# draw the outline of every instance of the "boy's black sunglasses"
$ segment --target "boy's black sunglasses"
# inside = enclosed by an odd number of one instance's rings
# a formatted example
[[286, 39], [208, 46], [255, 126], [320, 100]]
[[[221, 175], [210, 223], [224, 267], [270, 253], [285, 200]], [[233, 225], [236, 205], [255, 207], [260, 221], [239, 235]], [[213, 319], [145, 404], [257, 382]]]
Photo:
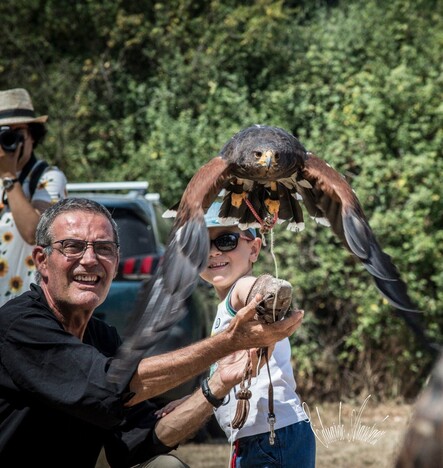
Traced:
[[235, 232], [233, 233], [228, 233], [222, 234], [217, 237], [211, 241], [211, 245], [213, 244], [219, 251], [224, 252], [228, 252], [233, 250], [237, 248], [239, 238], [249, 241], [253, 240], [252, 238], [245, 236], [240, 233]]

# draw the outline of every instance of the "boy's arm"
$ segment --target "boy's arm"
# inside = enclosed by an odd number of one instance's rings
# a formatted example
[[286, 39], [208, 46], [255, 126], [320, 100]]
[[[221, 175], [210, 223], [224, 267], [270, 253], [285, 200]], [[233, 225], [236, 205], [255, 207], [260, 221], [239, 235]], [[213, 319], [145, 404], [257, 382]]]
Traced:
[[252, 276], [247, 276], [239, 279], [236, 283], [231, 293], [230, 304], [233, 308], [237, 311], [244, 307], [246, 303], [247, 298], [252, 287], [256, 280], [256, 277]]

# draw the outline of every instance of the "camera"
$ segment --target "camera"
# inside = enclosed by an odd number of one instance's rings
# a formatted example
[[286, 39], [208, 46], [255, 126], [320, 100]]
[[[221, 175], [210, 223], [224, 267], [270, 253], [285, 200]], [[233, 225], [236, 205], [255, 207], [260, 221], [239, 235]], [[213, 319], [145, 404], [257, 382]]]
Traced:
[[5, 152], [14, 152], [17, 148], [20, 143], [24, 141], [23, 135], [20, 133], [11, 129], [9, 126], [0, 126], [0, 145]]

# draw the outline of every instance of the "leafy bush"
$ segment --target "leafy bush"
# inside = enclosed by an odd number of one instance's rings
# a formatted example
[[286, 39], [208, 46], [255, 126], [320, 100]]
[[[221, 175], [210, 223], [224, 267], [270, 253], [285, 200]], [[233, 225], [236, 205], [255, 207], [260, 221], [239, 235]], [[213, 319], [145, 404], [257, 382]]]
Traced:
[[[12, 13], [4, 1], [0, 6], [4, 34], [0, 62], [0, 88], [23, 86], [31, 91], [37, 111], [50, 114], [49, 135], [41, 151], [68, 174], [70, 181], [147, 179], [168, 205], [176, 202], [195, 171], [215, 154], [235, 132], [254, 123], [277, 125], [295, 133], [306, 147], [328, 161], [351, 182], [383, 247], [394, 259], [435, 340], [442, 342], [443, 270], [443, 240], [442, 135], [441, 2], [429, 0], [381, 2], [377, 0], [331, 1], [198, 1], [142, 2], [131, 0], [78, 1], [68, 7], [57, 1], [16, 0]], [[294, 361], [300, 390], [326, 399], [367, 393], [377, 396], [415, 396], [431, 362], [390, 306], [380, 297], [363, 268], [340, 246], [329, 231], [308, 221], [306, 231], [295, 235], [280, 228], [275, 231], [275, 249], [280, 275], [294, 283], [296, 300], [307, 311], [303, 327], [293, 338]], [[275, 267], [268, 248], [260, 268], [271, 272]]]

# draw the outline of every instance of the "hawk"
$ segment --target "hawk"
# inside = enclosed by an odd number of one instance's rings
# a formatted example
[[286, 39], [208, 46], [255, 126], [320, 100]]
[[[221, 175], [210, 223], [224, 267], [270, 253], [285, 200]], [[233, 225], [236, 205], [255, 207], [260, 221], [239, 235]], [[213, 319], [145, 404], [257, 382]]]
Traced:
[[357, 197], [348, 182], [326, 162], [305, 148], [294, 136], [283, 129], [271, 126], [255, 125], [242, 130], [231, 138], [216, 156], [198, 170], [187, 185], [180, 202], [171, 212], [176, 215], [162, 265], [140, 293], [134, 316], [130, 322], [121, 354], [113, 367], [124, 370], [132, 359], [139, 359], [145, 348], [161, 337], [161, 333], [183, 315], [183, 302], [191, 293], [198, 280], [199, 273], [205, 268], [209, 250], [209, 238], [204, 219], [206, 211], [222, 190], [225, 194], [219, 215], [220, 221], [237, 219], [240, 228], [258, 227], [264, 232], [271, 230], [275, 223], [286, 223], [289, 230], [300, 231], [304, 229], [304, 209], [318, 223], [329, 226], [345, 248], [358, 258], [374, 280], [379, 291], [400, 314], [425, 345], [432, 348], [422, 326], [420, 314], [407, 293], [407, 289], [390, 257], [381, 248], [370, 226]]

